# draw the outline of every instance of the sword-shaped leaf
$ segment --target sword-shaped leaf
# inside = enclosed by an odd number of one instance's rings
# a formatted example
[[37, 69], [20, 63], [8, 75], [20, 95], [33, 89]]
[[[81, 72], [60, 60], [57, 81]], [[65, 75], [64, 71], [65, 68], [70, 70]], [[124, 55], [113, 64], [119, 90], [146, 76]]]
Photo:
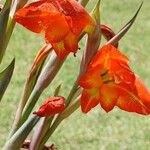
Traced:
[[127, 32], [133, 24], [141, 8], [143, 4], [143, 2], [142, 2], [139, 7], [135, 14], [132, 18], [119, 32], [110, 40], [105, 44], [110, 44], [115, 45]]
[[9, 83], [11, 79], [13, 72], [15, 64], [15, 59], [13, 59], [9, 66], [0, 73], [0, 100], [1, 100]]
[[10, 9], [12, 1], [13, 0], [7, 0], [5, 4], [0, 13], [0, 63], [2, 59], [4, 54], [6, 45], [5, 46], [6, 40], [5, 42], [6, 34], [7, 24], [8, 22]]
[[12, 1], [13, 0], [7, 0], [5, 4], [0, 13], [0, 32], [1, 30], [0, 35], [0, 40], [1, 38], [4, 33], [3, 33], [5, 28], [6, 31], [6, 29], [9, 16], [10, 9]]

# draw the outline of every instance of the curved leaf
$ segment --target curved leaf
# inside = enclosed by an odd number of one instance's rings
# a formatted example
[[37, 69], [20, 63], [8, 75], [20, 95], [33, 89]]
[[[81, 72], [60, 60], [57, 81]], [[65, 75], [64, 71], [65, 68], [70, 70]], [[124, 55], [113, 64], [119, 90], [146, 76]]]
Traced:
[[127, 32], [133, 24], [139, 12], [140, 11], [143, 4], [143, 2], [142, 2], [139, 7], [135, 14], [127, 23], [113, 38], [109, 40], [106, 44], [113, 44], [111, 45], [117, 44], [117, 43]]

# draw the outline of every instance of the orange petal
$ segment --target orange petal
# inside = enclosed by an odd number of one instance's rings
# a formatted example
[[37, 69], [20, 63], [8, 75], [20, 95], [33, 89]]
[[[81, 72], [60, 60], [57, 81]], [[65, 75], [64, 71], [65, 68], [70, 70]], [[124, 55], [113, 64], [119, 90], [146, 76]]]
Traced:
[[136, 102], [132, 96], [127, 94], [128, 93], [123, 93], [122, 91], [122, 93], [118, 100], [117, 105], [120, 109], [130, 112], [134, 112], [145, 115], [149, 114], [149, 112], [144, 108], [143, 108], [141, 104]]
[[[115, 34], [113, 30], [107, 26], [105, 25], [100, 25], [101, 30], [102, 34], [105, 38], [107, 41], [108, 41], [115, 36]], [[114, 46], [117, 48], [118, 46], [118, 41]]]
[[74, 52], [75, 53], [77, 51], [78, 47], [78, 40], [77, 36], [76, 36], [71, 32], [65, 37], [64, 42], [64, 46], [66, 50], [70, 52]]
[[107, 63], [109, 59], [114, 59], [122, 61], [127, 63], [129, 62], [128, 58], [124, 55], [118, 50], [113, 46], [109, 44], [110, 45], [106, 45], [101, 48], [96, 54], [94, 58], [92, 60], [90, 64], [91, 67], [94, 67], [101, 64], [105, 64], [106, 67], [107, 65]]
[[53, 2], [59, 7], [59, 11], [60, 11], [66, 15], [66, 16], [70, 16], [71, 19], [66, 18], [70, 27], [71, 31], [77, 36], [78, 36], [84, 31], [88, 32], [93, 29], [94, 23], [93, 19], [92, 19], [88, 13], [81, 4], [80, 5], [77, 1], [73, 0], [54, 0]]
[[50, 116], [54, 115], [58, 113], [61, 113], [65, 108], [65, 99], [62, 97], [52, 97], [50, 98], [49, 98], [45, 101], [47, 102], [44, 102], [37, 112], [35, 112], [33, 113], [41, 117]]
[[82, 112], [87, 113], [88, 112], [97, 105], [98, 105], [100, 96], [100, 90], [97, 88], [93, 88], [88, 90], [86, 89], [84, 89], [82, 93], [81, 100], [81, 106]]
[[114, 80], [115, 83], [120, 85], [122, 86], [126, 86], [126, 89], [127, 87], [130, 91], [131, 90], [135, 88], [134, 86], [135, 80], [135, 76], [134, 74], [126, 62], [121, 61], [116, 59], [111, 59], [110, 61], [110, 65], [108, 67], [110, 68], [108, 68], [110, 76], [112, 76]]
[[102, 84], [103, 83], [100, 72], [100, 67], [95, 67], [97, 68], [88, 69], [80, 78], [78, 82], [80, 86], [84, 87], [82, 88], [87, 88], [87, 89], [95, 87], [100, 87]]
[[61, 60], [65, 58], [69, 53], [69, 51], [67, 51], [64, 47], [64, 42], [62, 41], [58, 43], [52, 43], [52, 47], [53, 47], [59, 59], [61, 59]]
[[57, 7], [56, 9], [52, 4], [51, 4], [47, 2], [43, 1], [38, 1], [33, 3], [32, 3], [25, 7], [20, 9], [20, 10], [17, 11], [14, 17], [16, 22], [20, 23], [22, 25], [28, 29], [34, 32], [39, 33], [44, 32], [47, 27], [49, 23], [49, 14], [52, 13], [58, 13]]
[[113, 87], [113, 84], [102, 84], [104, 85], [100, 88], [101, 94], [100, 103], [103, 109], [107, 112], [111, 111], [114, 107], [116, 105], [119, 94], [117, 89], [114, 85]]
[[136, 75], [136, 77], [135, 84], [138, 97], [142, 100], [143, 104], [150, 110], [150, 92], [146, 87], [141, 79]]
[[144, 103], [142, 99], [140, 99], [136, 93], [133, 92], [135, 91], [129, 91], [123, 87], [118, 86], [118, 91], [120, 92], [119, 96], [120, 94], [118, 101], [117, 100], [117, 105], [119, 108], [129, 112], [135, 112], [141, 114], [146, 115], [150, 114], [150, 110]]
[[70, 31], [69, 27], [67, 23], [64, 15], [60, 13], [53, 13], [49, 14], [49, 23], [45, 33], [45, 38], [47, 42], [51, 43], [55, 43], [60, 41], [64, 39], [69, 32]]

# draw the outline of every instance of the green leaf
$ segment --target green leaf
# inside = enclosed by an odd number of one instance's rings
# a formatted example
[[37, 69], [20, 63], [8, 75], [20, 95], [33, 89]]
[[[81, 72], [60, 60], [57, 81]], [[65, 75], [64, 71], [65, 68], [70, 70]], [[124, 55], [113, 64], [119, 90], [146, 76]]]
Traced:
[[3, 31], [1, 32], [0, 33], [0, 40], [2, 36], [3, 38], [3, 34], [5, 33], [3, 33], [6, 28], [7, 28], [7, 24], [9, 16], [10, 9], [12, 1], [13, 0], [7, 0], [3, 8], [0, 13], [0, 31]]
[[62, 84], [59, 84], [56, 88], [54, 92], [54, 96], [58, 96], [60, 92]]
[[13, 72], [15, 64], [15, 59], [13, 59], [9, 66], [0, 73], [0, 100], [1, 100], [9, 83], [11, 79]]
[[3, 8], [0, 13], [0, 63], [2, 59], [5, 51], [7, 41], [5, 41], [6, 37], [6, 33], [7, 25], [9, 17], [10, 9], [12, 1], [13, 0], [7, 0]]
[[131, 19], [132, 20], [129, 20], [127, 24], [116, 34], [113, 38], [106, 43], [107, 44], [112, 44], [113, 45], [117, 43], [127, 32], [133, 24], [141, 8], [143, 4], [143, 2], [142, 2], [139, 7], [135, 14]]

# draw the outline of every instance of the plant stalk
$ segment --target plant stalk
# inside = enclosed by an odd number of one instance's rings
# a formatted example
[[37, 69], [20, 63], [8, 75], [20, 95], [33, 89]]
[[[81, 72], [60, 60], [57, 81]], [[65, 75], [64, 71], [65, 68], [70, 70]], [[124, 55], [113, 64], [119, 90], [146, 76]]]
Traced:
[[30, 145], [29, 150], [38, 150], [38, 148], [42, 138], [43, 138], [49, 127], [53, 119], [53, 117], [43, 117], [45, 118], [41, 118], [41, 120], [39, 121], [41, 121], [38, 126], [35, 130], [36, 130], [33, 135]]
[[24, 141], [33, 128], [39, 120], [40, 118], [36, 116], [33, 116], [27, 120], [23, 125], [24, 126], [21, 126], [18, 130], [6, 143], [2, 150], [19, 150], [21, 148]]

